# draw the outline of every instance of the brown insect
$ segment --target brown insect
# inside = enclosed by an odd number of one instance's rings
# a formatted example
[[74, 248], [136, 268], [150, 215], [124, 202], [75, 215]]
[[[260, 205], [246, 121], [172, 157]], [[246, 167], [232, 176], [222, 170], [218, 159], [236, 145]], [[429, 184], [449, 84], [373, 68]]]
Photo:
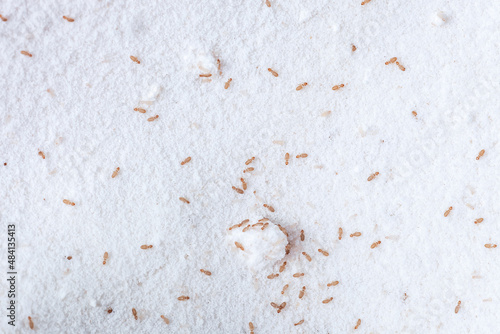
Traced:
[[274, 308], [279, 308], [279, 307], [276, 303], [272, 302], [269, 304]]
[[28, 317], [29, 325], [30, 329], [34, 330], [32, 329], [34, 329], [34, 324], [31, 317], [29, 315]]
[[483, 148], [479, 153], [477, 157], [476, 156], [476, 160], [478, 160], [484, 155], [485, 151]]
[[318, 249], [318, 253], [319, 251], [322, 255], [326, 256], [329, 256], [329, 253], [328, 252], [321, 249]]
[[228, 78], [230, 79], [224, 84], [224, 89], [228, 89], [232, 80], [232, 78]]
[[238, 242], [235, 242], [236, 247], [243, 251], [244, 251], [244, 247]]
[[26, 55], [24, 56], [32, 57], [32, 54], [28, 52], [23, 50], [22, 52], [21, 50], [21, 54]]
[[375, 173], [370, 175], [367, 180], [370, 181], [372, 181], [375, 177], [379, 175], [379, 172], [375, 172]]
[[374, 243], [371, 245], [372, 250], [373, 249], [377, 247], [381, 244], [381, 241], [378, 241]]
[[246, 169], [242, 172], [244, 173], [254, 171], [254, 168], [252, 167], [250, 167]]
[[262, 218], [264, 219], [260, 219], [259, 222], [265, 222], [270, 220], [267, 218]]
[[385, 62], [385, 65], [388, 65], [393, 63], [396, 62], [397, 58], [398, 57], [394, 57], [389, 60], [390, 61]]
[[372, 1], [370, 0], [365, 0], [360, 4], [363, 5], [367, 4]]
[[254, 330], [254, 326], [252, 322], [249, 322], [249, 327], [250, 331], [253, 331]]
[[278, 77], [278, 73], [273, 70], [270, 68], [268, 68], [268, 70], [274, 77]]
[[266, 229], [269, 225], [270, 224], [266, 222], [262, 227], [261, 230], [262, 230]]
[[199, 77], [210, 77], [213, 75], [209, 73], [210, 74], [200, 74]]
[[331, 111], [325, 111], [327, 112], [323, 112], [321, 115], [322, 117], [326, 117], [330, 115], [331, 113]]
[[307, 84], [309, 83], [305, 82], [296, 87], [297, 92], [298, 91], [302, 89], [306, 86], [307, 86]]
[[285, 253], [287, 256], [290, 252], [292, 246], [289, 242], [285, 248]]
[[132, 313], [136, 321], [137, 320], [138, 320], [137, 312], [135, 308], [132, 308]]
[[416, 111], [412, 111], [413, 116], [416, 117], [417, 117], [417, 112]]
[[252, 225], [251, 227], [259, 227], [264, 225], [264, 223], [260, 222], [257, 223]]
[[267, 6], [267, 7], [271, 7], [271, 4], [269, 0], [266, 0], [265, 2]]
[[140, 248], [144, 250], [147, 249], [153, 248], [153, 245], [141, 245]]
[[308, 154], [304, 153], [297, 155], [296, 158], [304, 158], [308, 157]]
[[232, 229], [241, 227], [244, 223], [248, 222], [248, 220], [246, 220], [244, 221], [239, 224], [234, 225], [229, 228], [229, 230], [233, 230]]
[[357, 48], [356, 46], [352, 44], [351, 46], [353, 46], [351, 48], [352, 52], [355, 52]]
[[208, 276], [211, 276], [212, 273], [209, 271], [202, 269], [200, 269], [200, 273], [201, 272]]
[[130, 59], [134, 62], [138, 64], [140, 64], [140, 61], [134, 56], [130, 56]]
[[245, 165], [249, 165], [251, 163], [255, 160], [255, 157], [253, 157], [249, 159], [245, 162]]
[[182, 165], [184, 165], [190, 162], [191, 161], [191, 157], [188, 157], [182, 161], [181, 164]]
[[43, 152], [41, 150], [40, 152], [39, 150], [38, 155], [42, 157], [42, 159], [45, 159], [45, 156]]
[[242, 194], [245, 192], [241, 189], [233, 186], [232, 185], [232, 189], [236, 191], [237, 193]]
[[8, 19], [4, 17], [1, 15], [0, 14], [0, 19], [5, 22], [8, 20]]
[[498, 246], [495, 244], [485, 244], [485, 247], [488, 248], [495, 248]]
[[179, 301], [183, 301], [188, 300], [191, 298], [188, 296], [181, 296], [177, 298]]
[[401, 71], [405, 71], [405, 67], [398, 62], [396, 60], [396, 65], [398, 66]]
[[304, 319], [301, 320], [297, 323], [294, 324], [294, 326], [296, 326], [300, 325], [304, 323]]
[[305, 293], [306, 288], [307, 287], [303, 286], [301, 291], [299, 293], [299, 299], [302, 299]]
[[108, 252], [105, 252], [103, 256], [103, 265], [106, 265], [108, 257], [109, 257]]
[[279, 267], [279, 271], [280, 273], [284, 271], [287, 263], [285, 260], [282, 265]]
[[480, 218], [474, 221], [476, 222], [473, 223], [477, 224], [482, 223], [484, 219], [482, 218]]
[[458, 312], [461, 306], [461, 301], [458, 301], [458, 303], [456, 307], [455, 308], [455, 313], [459, 313]]
[[147, 121], [150, 122], [154, 121], [159, 118], [159, 115], [155, 115], [155, 116], [148, 118]]
[[120, 167], [117, 167], [115, 171], [113, 172], [111, 177], [114, 178], [117, 176], [120, 170]]
[[334, 90], [339, 90], [339, 89], [344, 87], [344, 84], [339, 84], [341, 85], [336, 85], [332, 87], [332, 90], [336, 91]]
[[286, 305], [286, 302], [284, 302], [280, 305], [279, 306], [277, 312], [278, 313], [280, 313], [282, 309], [284, 309]]
[[248, 225], [241, 231], [244, 232], [245, 232], [249, 230], [251, 226], [252, 225]]
[[300, 240], [303, 241], [305, 240], [304, 230], [301, 230], [300, 236]]
[[113, 312], [113, 309], [112, 308], [108, 308], [107, 311], [108, 315], [109, 314]]
[[67, 205], [74, 206], [75, 206], [75, 203], [70, 201], [66, 199], [63, 199], [63, 203]]
[[72, 259], [72, 256], [68, 256], [67, 259], [70, 260]]
[[287, 283], [283, 288], [281, 292], [281, 294], [284, 294], [287, 289], [288, 289], [289, 285]]
[[269, 279], [273, 279], [279, 276], [279, 274], [270, 274], [272, 275], [268, 275], [267, 278]]
[[450, 213], [452, 211], [453, 207], [450, 206], [448, 210], [446, 212], [445, 210], [444, 217], [447, 217]]
[[247, 184], [243, 178], [240, 178], [240, 182], [241, 180], [243, 190], [247, 190]]
[[74, 19], [66, 16], [63, 16], [63, 19], [67, 20], [69, 22], [74, 22]]
[[322, 301], [323, 304], [326, 304], [332, 301], [333, 299], [333, 297], [331, 297]]
[[269, 210], [271, 212], [275, 212], [275, 209], [273, 207], [266, 204], [262, 205]]
[[286, 153], [285, 156], [285, 164], [288, 165], [289, 164], [289, 160], [290, 156], [289, 153]]
[[350, 237], [357, 237], [361, 236], [361, 232], [356, 232], [352, 234], [351, 233]]
[[283, 233], [287, 236], [285, 237], [288, 237], [288, 234], [285, 228], [284, 228], [279, 224], [277, 224], [279, 228], [282, 232]]
[[219, 75], [222, 75], [221, 64], [221, 63], [220, 59], [217, 59], [217, 67]]
[[160, 316], [166, 324], [169, 324], [169, 319], [167, 318], [163, 315]]
[[332, 282], [327, 284], [327, 287], [335, 286], [339, 284], [339, 281], [334, 281]]
[[302, 252], [302, 253], [306, 258], [310, 263], [312, 260], [311, 256], [305, 252]]
[[354, 328], [354, 329], [358, 329], [361, 323], [361, 319], [358, 319], [355, 327]]
[[146, 113], [146, 110], [142, 108], [134, 108], [134, 111], [137, 111], [141, 113]]
[[185, 203], [188, 204], [190, 204], [190, 201], [183, 197], [179, 197], [179, 201], [180, 200]]
[[296, 273], [292, 275], [294, 276], [293, 277], [297, 278], [300, 277], [304, 276], [304, 273]]

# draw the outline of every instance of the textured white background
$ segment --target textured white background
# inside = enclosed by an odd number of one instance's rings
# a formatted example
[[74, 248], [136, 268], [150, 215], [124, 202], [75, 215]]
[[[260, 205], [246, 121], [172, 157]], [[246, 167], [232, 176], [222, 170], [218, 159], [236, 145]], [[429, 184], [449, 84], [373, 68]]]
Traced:
[[[256, 333], [352, 333], [357, 319], [363, 319], [358, 333], [498, 333], [500, 329], [500, 248], [486, 250], [484, 243], [500, 243], [499, 51], [500, 5], [498, 1], [401, 1], [375, 0], [362, 7], [359, 1], [271, 0], [271, 9], [261, 1], [125, 1], [2, 1], [0, 11], [9, 21], [0, 23], [0, 169], [1, 273], [6, 271], [6, 223], [18, 224], [18, 333], [26, 333], [30, 315], [38, 333], [248, 333], [248, 321], [254, 321]], [[279, 267], [252, 275], [226, 241], [227, 227], [247, 218], [259, 219], [265, 215], [288, 229], [293, 246], [286, 270], [275, 280], [265, 278]], [[257, 157], [247, 193], [238, 196], [230, 187], [238, 186], [246, 158]], [[144, 92], [157, 83], [161, 93], [145, 115], [133, 111]], [[215, 58], [221, 58], [223, 75], [214, 75], [210, 83], [200, 81], [198, 63], [211, 67]], [[284, 164], [284, 153], [308, 153], [310, 157]], [[395, 55], [406, 68], [405, 72], [383, 63]], [[6, 279], [0, 279], [2, 309], [6, 306]], [[442, 26], [431, 25], [440, 10], [447, 20]], [[268, 304], [288, 302], [280, 315]], [[253, 193], [277, 210], [271, 215]], [[308, 286], [304, 299], [297, 299], [302, 285]], [[305, 80], [309, 85], [299, 93], [294, 88]], [[0, 329], [11, 333], [3, 314]], [[310, 264], [300, 253], [305, 250], [314, 257]], [[122, 171], [114, 180], [109, 176], [118, 165]], [[332, 85], [348, 83], [341, 91], [331, 91]], [[381, 174], [370, 183], [366, 178], [376, 170]], [[228, 77], [234, 78], [228, 91], [222, 88]], [[337, 240], [338, 227], [344, 228], [345, 239]], [[101, 264], [104, 251], [110, 253], [106, 267]], [[331, 252], [328, 258], [316, 252], [319, 247]], [[201, 268], [213, 271], [211, 278], [198, 272]], [[64, 197], [77, 203], [72, 207], [62, 204]], [[442, 215], [450, 205], [455, 208], [446, 219]], [[307, 274], [301, 279], [291, 277], [298, 270]], [[341, 281], [337, 287], [325, 287], [333, 279]], [[267, 71], [268, 66], [280, 73], [277, 79]], [[459, 314], [453, 313], [458, 300], [463, 302]], [[373, 251], [369, 246], [379, 239], [383, 243]], [[142, 243], [155, 245], [151, 250], [140, 250]], [[487, 151], [481, 160], [474, 159], [482, 148]], [[129, 59], [131, 54], [142, 60], [140, 66]], [[180, 203], [178, 196], [189, 198], [191, 205]], [[301, 229], [305, 231], [306, 241], [297, 241]], [[177, 301], [179, 295], [190, 295], [190, 301]], [[358, 238], [347, 237], [356, 230], [364, 234]], [[33, 53], [32, 59], [20, 54], [21, 49]], [[159, 120], [147, 123], [146, 118], [159, 114]], [[73, 24], [62, 19], [63, 14], [75, 18]], [[179, 165], [188, 155], [193, 159], [188, 165]], [[280, 295], [282, 286], [289, 283], [288, 293]], [[138, 310], [139, 321], [133, 318], [131, 308]], [[161, 313], [171, 320], [168, 326], [160, 318]], [[320, 301], [332, 296], [334, 301], [325, 305]], [[36, 154], [44, 150], [46, 160]], [[304, 325], [292, 326], [303, 318]], [[473, 224], [481, 216], [483, 224]]]

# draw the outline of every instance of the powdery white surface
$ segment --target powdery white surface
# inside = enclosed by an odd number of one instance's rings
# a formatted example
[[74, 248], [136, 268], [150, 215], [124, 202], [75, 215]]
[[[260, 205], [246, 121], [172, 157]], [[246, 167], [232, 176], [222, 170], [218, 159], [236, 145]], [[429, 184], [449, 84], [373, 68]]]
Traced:
[[[167, 1], [143, 4], [137, 1], [29, 1], [2, 1], [0, 12], [9, 21], [0, 23], [0, 163], [0, 209], [2, 226], [14, 222], [18, 230], [18, 334], [27, 332], [29, 315], [39, 333], [246, 333], [251, 320], [257, 333], [497, 333], [500, 327], [500, 248], [485, 249], [486, 242], [500, 244], [499, 219], [499, 45], [500, 5], [498, 1], [436, 0], [419, 2], [375, 0], [361, 7], [360, 1], [272, 1], [269, 9], [263, 1]], [[268, 217], [288, 230], [292, 247], [284, 273], [272, 280], [265, 278], [279, 267], [253, 274], [227, 244], [227, 227], [251, 217]], [[245, 176], [249, 189], [242, 195], [231, 190]], [[6, 238], [1, 236], [1, 269], [6, 272]], [[254, 156], [254, 172], [242, 174], [245, 160]], [[407, 71], [383, 63], [396, 56]], [[288, 303], [279, 315], [269, 302]], [[210, 83], [198, 77], [209, 70], [213, 75]], [[217, 58], [221, 60], [222, 76], [214, 72]], [[1, 278], [2, 304], [5, 300], [6, 280]], [[12, 332], [3, 316], [1, 331]], [[303, 300], [297, 297], [302, 286], [308, 286]], [[283, 161], [286, 151], [293, 157], [287, 167]], [[148, 109], [146, 115], [133, 111], [136, 106]], [[339, 226], [345, 231], [343, 240], [336, 238]], [[304, 250], [313, 257], [310, 263], [300, 254]], [[271, 204], [277, 210], [271, 214], [262, 204]], [[104, 252], [110, 253], [106, 266], [101, 265]], [[299, 92], [294, 89], [303, 81], [309, 84]], [[487, 152], [480, 160], [474, 159], [482, 148]], [[32, 59], [20, 54], [21, 49], [33, 53]], [[363, 233], [358, 239], [349, 237], [355, 230]], [[317, 251], [320, 247], [331, 254], [326, 258]], [[111, 173], [119, 165], [120, 173], [112, 180]], [[61, 201], [66, 198], [77, 204], [69, 207]], [[332, 85], [346, 84], [341, 90], [332, 91]], [[366, 180], [375, 171], [380, 173], [372, 182]], [[229, 78], [233, 78], [229, 90], [222, 87]], [[168, 326], [159, 318], [162, 314], [171, 320]], [[353, 330], [357, 319], [363, 319], [358, 331]], [[75, 19], [73, 24], [62, 19], [64, 14]], [[200, 273], [200, 268], [212, 271], [211, 277]], [[459, 299], [462, 304], [459, 313], [453, 312]], [[181, 295], [191, 296], [186, 302], [176, 300]], [[307, 152], [308, 158], [296, 159], [295, 155]], [[454, 209], [446, 219], [443, 214], [452, 205]], [[266, 68], [277, 70], [279, 77], [272, 76]], [[140, 65], [130, 61], [131, 54], [141, 61]], [[380, 239], [381, 245], [371, 250], [370, 245]], [[302, 278], [292, 278], [295, 272], [305, 272]], [[138, 311], [138, 321], [133, 318], [131, 308]], [[189, 155], [191, 163], [179, 165]], [[298, 239], [303, 228], [306, 240]], [[336, 279], [338, 286], [325, 286]], [[158, 114], [156, 122], [145, 121]], [[291, 287], [281, 295], [285, 283]], [[142, 251], [143, 244], [155, 246]], [[183, 195], [191, 204], [178, 200]], [[334, 297], [327, 305], [320, 301]]]

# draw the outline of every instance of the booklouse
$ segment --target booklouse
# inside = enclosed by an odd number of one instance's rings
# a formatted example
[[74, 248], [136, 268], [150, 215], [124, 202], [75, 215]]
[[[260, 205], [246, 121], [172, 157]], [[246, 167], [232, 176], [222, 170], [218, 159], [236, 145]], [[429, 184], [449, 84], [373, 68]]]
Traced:
[[328, 252], [321, 249], [318, 249], [318, 253], [319, 251], [322, 255], [326, 256], [329, 256], [329, 253]]
[[303, 241], [305, 240], [304, 230], [301, 230], [300, 235], [300, 240]]
[[396, 60], [396, 65], [398, 66], [401, 71], [405, 71], [405, 67], [398, 62]]
[[285, 156], [285, 165], [288, 165], [289, 164], [289, 160], [290, 156], [289, 153], [286, 153]]
[[180, 200], [185, 203], [188, 204], [190, 204], [190, 201], [183, 197], [179, 197], [179, 201]]
[[333, 297], [331, 297], [322, 301], [323, 304], [326, 304], [332, 301], [333, 299]]
[[484, 219], [482, 218], [478, 218], [480, 219], [476, 219], [474, 223], [477, 224], [482, 223]]
[[67, 259], [70, 260], [72, 259], [72, 256], [68, 256]]
[[21, 50], [21, 54], [26, 55], [24, 56], [32, 57], [32, 54], [28, 52], [23, 50], [22, 52]]
[[270, 274], [272, 275], [268, 275], [267, 278], [269, 279], [273, 279], [279, 276], [279, 274]]
[[249, 165], [251, 163], [255, 160], [255, 157], [253, 157], [251, 158], [247, 160], [246, 159], [245, 165]]
[[282, 265], [279, 267], [279, 271], [280, 273], [284, 271], [287, 263], [285, 260]]
[[354, 329], [358, 329], [361, 323], [361, 319], [358, 319], [355, 327], [354, 328]]
[[117, 167], [113, 172], [111, 177], [114, 178], [117, 176], [120, 170], [120, 167]]
[[144, 250], [147, 249], [153, 248], [153, 245], [148, 245], [144, 244], [146, 245], [141, 245], [140, 248]]
[[304, 273], [296, 273], [292, 275], [294, 276], [293, 277], [297, 278], [300, 277], [304, 276]]
[[478, 160], [484, 155], [485, 151], [483, 148], [479, 153], [477, 157], [476, 156], [476, 160]]
[[286, 305], [286, 302], [283, 302], [283, 303], [279, 305], [277, 312], [278, 313], [280, 313], [282, 309], [284, 309]]
[[288, 234], [285, 228], [284, 228], [279, 224], [277, 224], [277, 225], [282, 232], [286, 235], [287, 238], [288, 236]]
[[241, 180], [243, 190], [247, 190], [247, 184], [243, 178], [240, 178], [240, 182]]
[[396, 62], [397, 58], [398, 57], [394, 57], [389, 60], [390, 61], [385, 62], [385, 65], [388, 65], [393, 63]]
[[308, 157], [308, 154], [304, 153], [300, 154], [296, 156], [297, 160], [299, 158], [304, 158]]
[[287, 283], [283, 288], [281, 292], [281, 294], [284, 294], [287, 289], [288, 289], [289, 285]]
[[181, 296], [177, 298], [179, 301], [183, 301], [188, 300], [191, 298], [188, 296]]
[[159, 115], [155, 115], [155, 116], [148, 118], [147, 121], [150, 122], [154, 121], [159, 118]]
[[338, 239], [341, 240], [342, 238], [343, 233], [343, 229], [339, 227], [338, 234]]
[[279, 307], [276, 303], [272, 302], [269, 304], [274, 308], [278, 308]]
[[135, 320], [138, 320], [137, 312], [135, 308], [132, 308], [132, 313], [134, 317]]
[[485, 247], [488, 248], [495, 248], [498, 246], [495, 244], [485, 244]]
[[304, 285], [299, 293], [299, 299], [302, 299], [305, 293], [306, 288]]
[[217, 59], [216, 63], [217, 61], [217, 65], [218, 73], [220, 75], [222, 75], [221, 64], [221, 63], [220, 59]]
[[444, 216], [445, 217], [447, 217], [449, 215], [453, 208], [451, 205], [448, 210], [445, 211]]
[[249, 230], [251, 226], [252, 225], [248, 225], [241, 231], [244, 232], [245, 232]]
[[290, 252], [292, 246], [289, 242], [285, 248], [285, 255], [288, 255]]
[[108, 257], [109, 257], [108, 252], [105, 252], [103, 256], [103, 265], [106, 265]]
[[212, 273], [209, 271], [202, 269], [200, 269], [200, 273], [201, 272], [206, 275], [209, 276], [211, 276]]
[[232, 186], [232, 189], [236, 191], [236, 192], [240, 194], [244, 194], [244, 191], [242, 189]]
[[130, 56], [130, 59], [134, 62], [138, 64], [140, 64], [140, 61], [136, 58], [138, 57], [132, 56]]
[[351, 233], [350, 237], [357, 237], [361, 236], [361, 232], [356, 232], [352, 234]]
[[312, 260], [311, 256], [305, 252], [302, 252], [302, 253], [309, 262], [313, 261]]
[[1, 15], [0, 14], [0, 19], [4, 22], [6, 22], [8, 19], [4, 17]]
[[379, 172], [375, 172], [375, 173], [370, 175], [367, 180], [368, 181], [372, 181], [375, 177], [379, 175]]
[[363, 5], [367, 4], [372, 1], [370, 0], [365, 0], [360, 4]]
[[39, 150], [38, 155], [42, 157], [42, 159], [45, 159], [45, 155], [41, 150], [40, 152]]
[[378, 247], [381, 243], [381, 241], [376, 241], [378, 242], [374, 242], [371, 246], [372, 249]]
[[113, 312], [113, 309], [112, 308], [108, 308], [107, 311], [108, 315], [109, 314]]
[[339, 284], [339, 281], [334, 281], [329, 283], [328, 282], [327, 287], [335, 286]]
[[224, 89], [228, 89], [232, 80], [232, 78], [227, 79], [229, 80], [224, 84]]
[[267, 7], [271, 7], [271, 2], [269, 0], [265, 0], [266, 5]]
[[263, 207], [267, 208], [270, 212], [275, 212], [275, 209], [271, 206], [267, 204], [263, 204]]
[[32, 319], [29, 315], [28, 318], [28, 320], [30, 329], [34, 330], [32, 329], [34, 329], [34, 324]]
[[200, 74], [199, 77], [210, 77], [213, 75], [209, 73], [207, 74]]
[[146, 110], [142, 108], [134, 108], [134, 111], [137, 111], [141, 113], [146, 113]]
[[257, 223], [252, 225], [251, 227], [259, 227], [264, 225], [264, 223], [260, 222]]
[[344, 87], [344, 84], [339, 84], [341, 85], [336, 85], [332, 87], [332, 90], [339, 90], [339, 89]]
[[74, 19], [66, 16], [63, 16], [63, 19], [67, 20], [69, 22], [74, 22]]
[[242, 172], [244, 173], [254, 171], [254, 168], [252, 167], [250, 167], [246, 169]]
[[75, 203], [70, 201], [66, 199], [63, 199], [63, 203], [67, 205], [74, 206], [75, 206]]
[[268, 70], [274, 77], [278, 77], [278, 73], [273, 70], [274, 69], [268, 68]]
[[352, 44], [351, 47], [352, 52], [355, 52], [357, 48], [356, 46]]
[[302, 89], [306, 86], [307, 86], [307, 84], [309, 83], [305, 82], [296, 87], [297, 92], [298, 91]]
[[416, 111], [412, 111], [412, 115], [415, 117], [417, 117], [417, 112]]
[[249, 322], [249, 327], [250, 331], [253, 331], [254, 329], [254, 324], [251, 322]]
[[244, 247], [240, 244], [242, 243], [236, 242], [235, 243], [236, 247], [243, 251], [244, 251]]
[[304, 323], [304, 319], [303, 319], [298, 322], [293, 325], [296, 326], [300, 325]]
[[266, 229], [269, 225], [270, 224], [266, 222], [262, 227], [261, 230], [262, 230]]
[[459, 300], [455, 308], [455, 313], [458, 313], [461, 306], [461, 301]]
[[159, 316], [162, 317], [160, 318], [164, 320], [163, 321], [167, 324], [169, 324], [169, 319], [167, 318], [163, 315]]
[[191, 161], [191, 157], [188, 157], [182, 161], [181, 164], [182, 165], [184, 165], [190, 162]]

